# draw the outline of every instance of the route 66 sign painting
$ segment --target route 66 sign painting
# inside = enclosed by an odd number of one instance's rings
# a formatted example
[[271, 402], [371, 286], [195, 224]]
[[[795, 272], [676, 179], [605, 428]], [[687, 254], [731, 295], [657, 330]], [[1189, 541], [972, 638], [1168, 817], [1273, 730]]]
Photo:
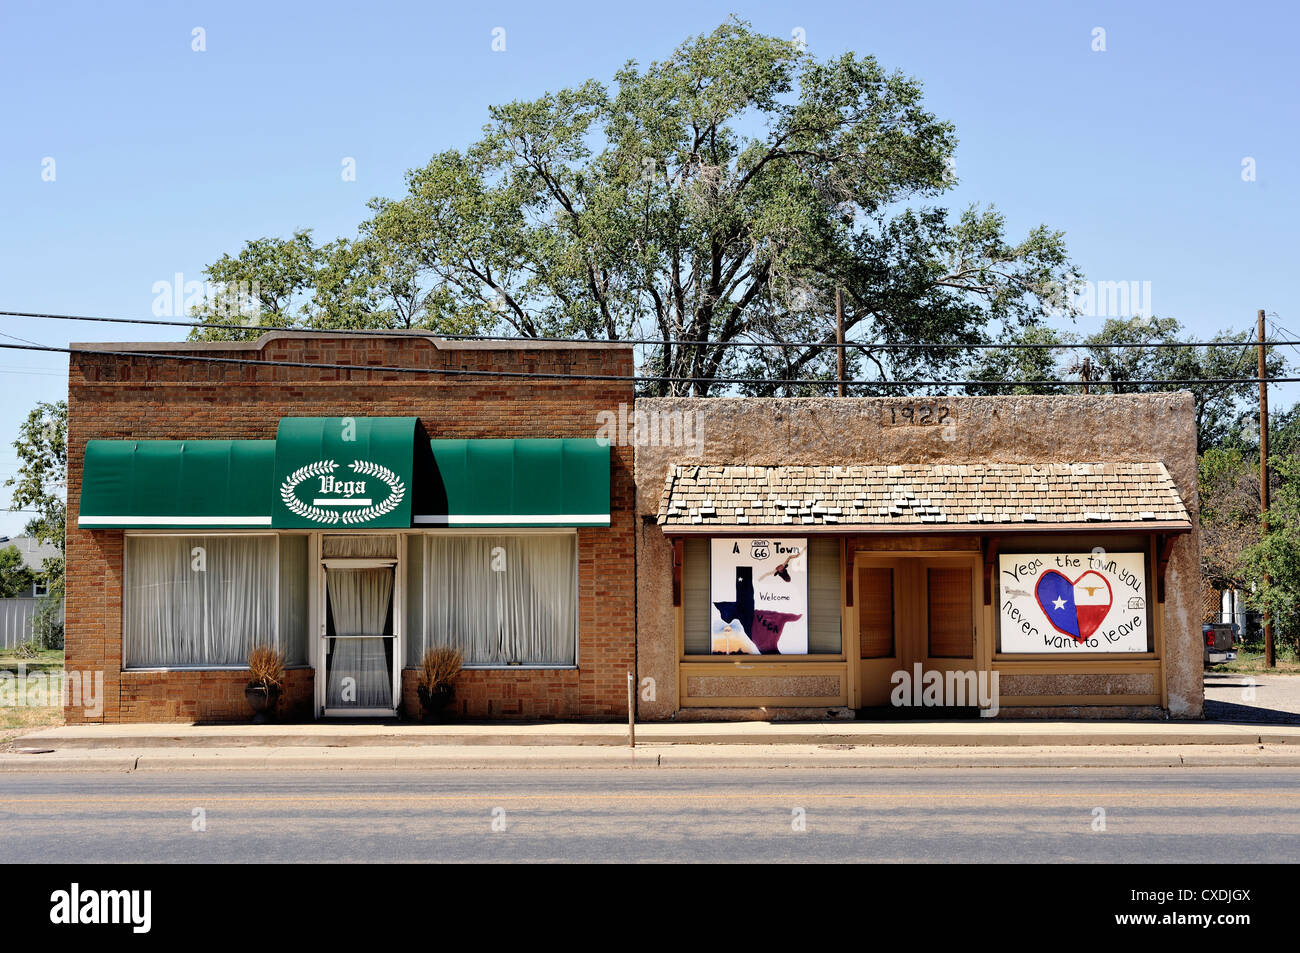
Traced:
[[1092, 553], [1002, 554], [999, 558], [1001, 649], [1002, 653], [1131, 653], [1148, 651], [1145, 561], [1143, 553], [1108, 553], [1100, 549]]

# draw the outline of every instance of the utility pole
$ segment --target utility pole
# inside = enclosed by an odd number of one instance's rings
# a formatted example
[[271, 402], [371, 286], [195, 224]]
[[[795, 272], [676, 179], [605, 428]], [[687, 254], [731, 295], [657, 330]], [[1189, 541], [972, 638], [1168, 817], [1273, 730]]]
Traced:
[[837, 354], [837, 367], [838, 397], [846, 397], [845, 342], [843, 301], [842, 289], [837, 287], [836, 292]]
[[[1257, 351], [1259, 386], [1260, 432], [1260, 497], [1263, 534], [1267, 535], [1269, 528], [1268, 513], [1269, 507], [1268, 444], [1269, 433], [1265, 335], [1265, 310], [1259, 309], [1257, 316]], [[1263, 615], [1266, 667], [1272, 668], [1276, 665], [1273, 628], [1269, 615], [1266, 611]], [[1264, 581], [1266, 586], [1272, 581], [1265, 574]]]

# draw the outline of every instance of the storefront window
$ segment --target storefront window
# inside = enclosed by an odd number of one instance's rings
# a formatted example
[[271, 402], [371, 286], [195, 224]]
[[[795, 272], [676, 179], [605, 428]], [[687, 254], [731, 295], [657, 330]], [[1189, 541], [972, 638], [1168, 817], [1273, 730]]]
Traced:
[[260, 644], [277, 645], [277, 539], [269, 535], [239, 536], [128, 536], [125, 543], [123, 603], [124, 664], [133, 668], [149, 667], [245, 665], [251, 647]]
[[461, 650], [466, 666], [574, 666], [577, 661], [577, 576], [576, 535], [567, 533], [507, 536], [433, 534], [425, 537], [422, 558], [424, 590], [422, 623], [409, 641], [408, 665], [417, 665], [426, 648], [445, 644]]
[[685, 655], [835, 655], [841, 653], [841, 579], [840, 540], [834, 537], [790, 538], [690, 538], [684, 542], [683, 580], [684, 644]]
[[998, 564], [1000, 641], [998, 650], [1004, 655], [1138, 654], [1154, 651], [1150, 604], [1150, 570], [1146, 554], [1126, 538], [1111, 540], [1112, 549], [1098, 544], [1089, 550], [1065, 548], [1000, 554]]

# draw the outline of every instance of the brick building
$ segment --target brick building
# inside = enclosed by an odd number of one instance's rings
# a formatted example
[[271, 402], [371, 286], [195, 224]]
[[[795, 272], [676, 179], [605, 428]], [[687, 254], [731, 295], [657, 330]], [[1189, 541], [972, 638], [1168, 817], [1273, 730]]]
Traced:
[[[631, 382], [571, 379], [567, 375], [632, 375], [632, 349], [614, 344], [458, 343], [417, 334], [351, 335], [273, 331], [253, 342], [77, 345], [70, 364], [66, 664], [68, 671], [105, 672], [104, 721], [238, 720], [246, 718], [247, 652], [258, 643], [276, 646], [290, 662], [283, 709], [289, 717], [415, 712], [415, 669], [425, 648], [446, 643], [463, 650], [466, 668], [457, 683], [456, 712], [468, 717], [625, 718], [627, 673], [635, 665], [632, 449], [596, 441], [597, 413], [633, 403]], [[457, 371], [533, 372], [560, 378], [472, 376]], [[427, 370], [423, 373], [299, 366], [295, 364]], [[86, 720], [86, 713], [71, 705], [68, 721]], [[240, 360], [285, 362], [285, 366], [256, 366]]]

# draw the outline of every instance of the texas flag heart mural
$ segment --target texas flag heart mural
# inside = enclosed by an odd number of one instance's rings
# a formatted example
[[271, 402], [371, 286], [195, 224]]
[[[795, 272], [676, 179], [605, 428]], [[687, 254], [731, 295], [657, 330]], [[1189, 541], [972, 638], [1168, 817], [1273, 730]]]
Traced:
[[1121, 652], [1144, 652], [1148, 650], [1145, 562], [1143, 553], [1109, 553], [1099, 548], [1089, 553], [1004, 554], [999, 557], [1001, 648], [1002, 653]]

